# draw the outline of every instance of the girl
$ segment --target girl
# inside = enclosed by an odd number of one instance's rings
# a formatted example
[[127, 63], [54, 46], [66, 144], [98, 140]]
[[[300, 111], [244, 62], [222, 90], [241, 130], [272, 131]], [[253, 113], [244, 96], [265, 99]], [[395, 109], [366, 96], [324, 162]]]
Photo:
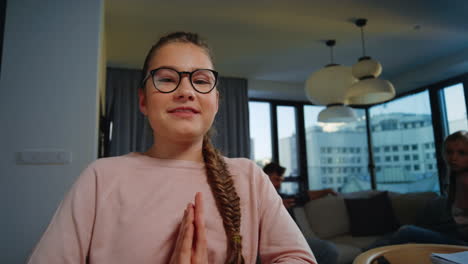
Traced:
[[259, 253], [262, 263], [317, 263], [301, 233], [289, 215], [268, 178], [254, 163], [246, 159], [232, 159], [221, 156], [210, 142], [209, 131], [218, 109], [219, 97], [216, 87], [218, 75], [214, 68], [209, 48], [194, 33], [176, 32], [163, 37], [151, 48], [144, 63], [142, 84], [139, 90], [139, 106], [142, 113], [147, 116], [153, 131], [154, 145], [144, 153], [132, 153], [122, 156], [97, 160], [84, 171], [60, 205], [49, 226], [30, 257], [29, 263], [182, 263], [255, 263]]

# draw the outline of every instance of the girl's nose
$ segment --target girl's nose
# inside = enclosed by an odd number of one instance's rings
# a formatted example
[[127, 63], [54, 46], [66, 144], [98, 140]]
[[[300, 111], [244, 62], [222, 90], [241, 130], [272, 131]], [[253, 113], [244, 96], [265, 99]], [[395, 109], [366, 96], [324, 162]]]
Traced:
[[193, 88], [189, 78], [189, 76], [183, 76], [181, 80], [178, 89], [174, 92], [174, 96], [177, 98], [175, 99], [186, 99], [193, 100], [195, 91]]

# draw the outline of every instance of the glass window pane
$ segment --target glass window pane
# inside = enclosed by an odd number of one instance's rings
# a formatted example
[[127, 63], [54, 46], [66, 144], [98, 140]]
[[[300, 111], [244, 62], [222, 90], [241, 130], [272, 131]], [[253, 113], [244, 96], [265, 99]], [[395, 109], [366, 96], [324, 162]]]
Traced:
[[382, 160], [375, 159], [376, 171], [376, 179], [377, 189], [405, 193], [409, 192], [432, 191], [439, 192], [439, 182], [435, 156], [434, 141], [429, 96], [428, 92], [426, 91], [412, 95], [370, 108], [371, 128], [373, 147], [396, 146], [395, 151], [392, 151], [392, 156], [403, 158], [390, 158]]
[[272, 151], [271, 128], [270, 103], [262, 102], [249, 102], [249, 109], [250, 117], [249, 115], [250, 133], [250, 140], [251, 150], [250, 159], [254, 160], [261, 168], [272, 160]]
[[464, 84], [460, 83], [443, 89], [447, 118], [449, 133], [450, 134], [460, 130], [468, 130], [467, 111], [465, 101], [465, 97], [463, 85]]
[[296, 120], [295, 107], [291, 106], [277, 106], [277, 118], [278, 140], [279, 162], [284, 168], [286, 166], [285, 177], [294, 176], [298, 176], [298, 154], [297, 147], [296, 124]]
[[295, 181], [292, 181], [288, 182], [283, 182], [281, 185], [279, 192], [280, 193], [283, 195], [295, 195], [299, 193], [299, 183]]
[[365, 110], [355, 109], [359, 117], [358, 121], [347, 123], [318, 123], [317, 118], [319, 113], [325, 107], [306, 105], [304, 109], [307, 158], [309, 189], [314, 190], [329, 188], [342, 192], [350, 192], [371, 189], [370, 176], [367, 169], [368, 163], [367, 136], [365, 120]]

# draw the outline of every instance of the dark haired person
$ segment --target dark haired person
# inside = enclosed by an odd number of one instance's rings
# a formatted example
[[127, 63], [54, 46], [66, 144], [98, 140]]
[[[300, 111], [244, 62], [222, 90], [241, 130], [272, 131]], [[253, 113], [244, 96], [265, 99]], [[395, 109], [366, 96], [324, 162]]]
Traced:
[[[338, 250], [334, 244], [330, 242], [314, 238], [306, 238], [307, 241], [317, 260], [319, 264], [336, 264], [338, 260]], [[284, 180], [284, 175], [286, 168], [274, 162], [271, 162], [264, 166], [263, 170], [269, 177], [274, 187], [278, 192], [280, 196], [282, 195], [279, 191]], [[291, 208], [295, 206], [295, 198], [288, 198], [284, 197], [286, 198], [282, 198], [285, 208], [287, 208], [292, 217], [294, 217]], [[315, 199], [317, 199], [326, 195], [331, 194], [335, 195], [337, 194], [330, 189], [325, 190], [315, 191], [308, 191], [314, 194], [314, 197], [319, 197]]]
[[[294, 198], [289, 198], [280, 193], [280, 189], [281, 185], [284, 180], [284, 175], [286, 168], [274, 162], [271, 162], [264, 166], [263, 170], [269, 177], [273, 185], [278, 192], [283, 198], [283, 203], [287, 209], [294, 207], [296, 203]], [[328, 195], [338, 195], [333, 189], [327, 188], [329, 189], [315, 190], [309, 190], [307, 193], [308, 199], [311, 200], [319, 199]]]
[[208, 46], [194, 33], [176, 32], [161, 38], [150, 50], [144, 64], [141, 86], [138, 90], [140, 110], [147, 118], [153, 131], [154, 144], [145, 153], [131, 153], [123, 156], [101, 159], [91, 164], [77, 180], [60, 205], [50, 224], [29, 259], [29, 263], [125, 263], [154, 264], [223, 263], [232, 264], [255, 263], [259, 252], [262, 263], [305, 263], [316, 264], [315, 259], [299, 229], [287, 212], [267, 177], [254, 163], [246, 159], [232, 159], [224, 157], [211, 144], [209, 132], [218, 109], [219, 97], [216, 87], [218, 74], [215, 70]]

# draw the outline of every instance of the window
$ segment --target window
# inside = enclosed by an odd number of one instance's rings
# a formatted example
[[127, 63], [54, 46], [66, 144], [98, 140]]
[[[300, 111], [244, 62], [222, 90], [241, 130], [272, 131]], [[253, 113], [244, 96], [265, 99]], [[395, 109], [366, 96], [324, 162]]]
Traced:
[[[306, 141], [307, 165], [309, 188], [311, 190], [330, 188], [344, 192], [349, 192], [361, 190], [366, 190], [371, 188], [369, 175], [366, 170], [360, 170], [354, 173], [343, 173], [346, 165], [351, 163], [360, 165], [361, 159], [368, 157], [360, 154], [358, 158], [349, 154], [353, 148], [357, 151], [360, 148], [367, 149], [367, 137], [365, 121], [365, 111], [358, 109], [356, 111], [359, 117], [358, 121], [350, 123], [317, 123], [318, 113], [325, 108], [320, 106], [304, 105], [304, 122]], [[318, 151], [322, 148], [334, 149], [334, 153], [343, 153], [334, 155], [336, 163], [326, 165], [333, 168], [333, 173], [342, 175], [341, 183], [331, 177], [327, 184], [329, 185], [324, 185], [319, 173], [322, 165], [318, 162], [323, 154]], [[368, 180], [363, 180], [366, 175]], [[354, 159], [357, 163], [353, 163], [353, 157]]]
[[249, 108], [250, 116], [249, 120], [250, 130], [250, 137], [251, 151], [250, 158], [256, 162], [261, 168], [272, 160], [272, 145], [271, 126], [270, 107], [270, 103], [260, 102], [249, 102]]
[[449, 133], [450, 134], [460, 130], [468, 130], [467, 111], [465, 101], [465, 97], [463, 83], [458, 84], [447, 87], [442, 90], [444, 101], [445, 99], [446, 118], [445, 116], [448, 127]]
[[390, 151], [390, 147], [388, 146], [384, 146], [384, 152], [389, 152]]
[[393, 156], [393, 161], [397, 161], [395, 162], [399, 161], [399, 156]]
[[299, 184], [298, 182], [290, 181], [291, 182], [286, 181], [281, 184], [280, 193], [287, 195], [293, 195], [298, 193], [299, 191]]
[[278, 139], [279, 161], [282, 166], [286, 167], [285, 176], [299, 176], [298, 165], [298, 158], [296, 128], [296, 117], [295, 108], [292, 106], [277, 106], [277, 121]]
[[392, 151], [396, 152], [397, 150], [398, 152], [398, 146], [394, 145], [393, 147], [392, 145]]
[[[392, 146], [402, 146], [403, 151], [413, 150], [412, 156], [406, 155], [403, 156], [404, 160], [409, 161], [410, 157], [414, 160], [419, 160], [419, 155], [413, 152], [419, 150], [418, 146], [427, 143], [434, 143], [434, 138], [432, 124], [432, 116], [430, 106], [429, 93], [426, 91], [411, 95], [382, 104], [374, 106], [369, 109], [371, 128], [385, 125], [385, 129], [379, 131], [371, 129], [372, 137], [372, 141], [375, 146], [389, 145]], [[426, 166], [415, 165], [413, 166], [399, 162], [392, 162], [391, 166], [382, 168], [380, 171], [376, 172], [376, 177], [377, 189], [393, 191], [405, 193], [419, 191], [439, 191], [438, 182], [438, 172], [426, 170]], [[424, 176], [425, 183], [423, 185], [419, 180]], [[411, 124], [405, 129], [403, 124]], [[432, 149], [427, 152], [435, 151]]]

